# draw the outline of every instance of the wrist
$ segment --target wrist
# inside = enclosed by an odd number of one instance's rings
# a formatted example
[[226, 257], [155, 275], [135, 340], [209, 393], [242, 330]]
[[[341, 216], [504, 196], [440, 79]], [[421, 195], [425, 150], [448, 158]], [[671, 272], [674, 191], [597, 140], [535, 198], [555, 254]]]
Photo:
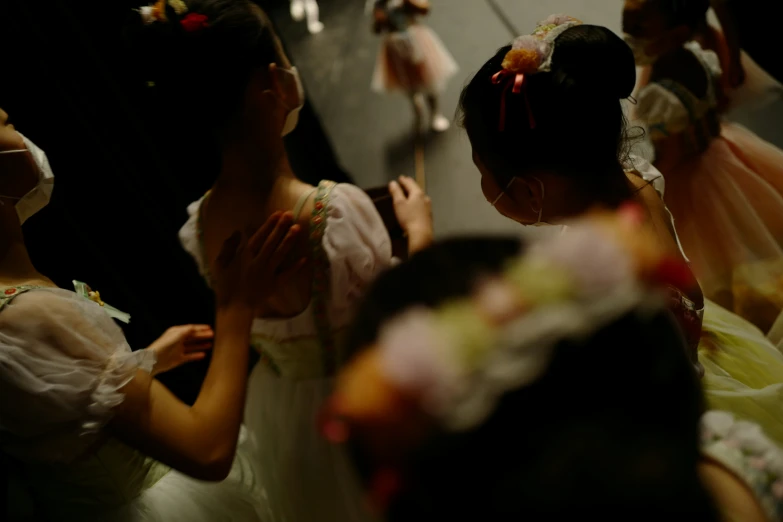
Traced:
[[233, 301], [226, 303], [218, 304], [216, 308], [216, 323], [226, 323], [236, 325], [244, 323], [251, 323], [254, 315], [252, 307], [243, 301]]
[[431, 227], [412, 227], [407, 230], [409, 253], [414, 253], [424, 249], [431, 245], [434, 239], [434, 235]]

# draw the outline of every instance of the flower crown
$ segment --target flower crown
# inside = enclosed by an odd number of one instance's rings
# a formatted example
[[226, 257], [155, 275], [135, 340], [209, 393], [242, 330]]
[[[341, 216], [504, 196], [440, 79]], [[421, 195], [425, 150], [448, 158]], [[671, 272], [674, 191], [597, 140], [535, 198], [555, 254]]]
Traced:
[[435, 310], [416, 306], [395, 317], [382, 328], [376, 344], [353, 361], [338, 378], [336, 390], [325, 409], [324, 435], [335, 443], [347, 439], [350, 425], [384, 427], [385, 432], [403, 429], [414, 418], [426, 417], [428, 424], [455, 431], [473, 429], [489, 418], [501, 397], [512, 390], [531, 385], [545, 375], [556, 346], [566, 339], [585, 339], [630, 312], [657, 311], [666, 305], [658, 290], [680, 285], [690, 272], [684, 262], [667, 257], [657, 247], [652, 233], [641, 227], [640, 209], [632, 206], [616, 213], [598, 212], [573, 224], [564, 235], [535, 241], [525, 253], [508, 265], [502, 276], [482, 282], [472, 296], [445, 304]]
[[199, 13], [190, 13], [187, 4], [182, 0], [157, 0], [154, 4], [141, 7], [138, 11], [142, 18], [143, 22], [147, 25], [158, 22], [168, 22], [168, 16], [166, 12], [167, 6], [172, 8], [177, 15], [182, 17], [179, 22], [183, 29], [187, 32], [196, 32], [209, 26], [208, 17]]
[[[513, 94], [523, 93], [527, 75], [550, 71], [556, 40], [562, 33], [571, 28], [582, 24], [581, 20], [565, 15], [552, 15], [539, 23], [533, 33], [516, 38], [512, 44], [512, 48], [506, 55], [502, 63], [502, 70], [494, 74], [491, 79], [494, 84], [506, 84], [501, 101], [501, 111], [499, 129], [502, 133], [505, 128], [505, 111], [506, 98], [510, 89]], [[528, 98], [525, 91], [525, 99], [531, 130], [537, 126], [531, 110]]]

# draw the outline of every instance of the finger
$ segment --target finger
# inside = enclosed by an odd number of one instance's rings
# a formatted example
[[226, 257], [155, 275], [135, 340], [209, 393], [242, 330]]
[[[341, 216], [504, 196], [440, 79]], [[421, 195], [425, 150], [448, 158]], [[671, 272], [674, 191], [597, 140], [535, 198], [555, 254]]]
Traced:
[[229, 238], [224, 241], [217, 259], [217, 264], [219, 268], [224, 268], [231, 264], [236, 257], [242, 241], [242, 235], [239, 231], [235, 231]]
[[206, 330], [204, 331], [194, 331], [190, 333], [187, 337], [185, 341], [187, 343], [195, 342], [199, 342], [207, 340], [210, 340], [214, 338], [214, 333], [210, 330]]
[[397, 204], [405, 202], [407, 198], [406, 198], [405, 194], [400, 186], [397, 181], [393, 181], [389, 183], [389, 191], [392, 197], [393, 203]]
[[210, 350], [213, 346], [212, 342], [202, 342], [196, 343], [190, 343], [185, 345], [185, 353], [201, 352]]
[[271, 259], [272, 255], [287, 235], [293, 224], [293, 214], [287, 211], [279, 221], [278, 224], [269, 236], [265, 238], [259, 237], [258, 235], [254, 236], [254, 240], [263, 241], [261, 248], [255, 253], [254, 258], [263, 262]]
[[249, 229], [247, 235], [249, 238], [248, 243], [251, 253], [255, 253], [263, 242], [263, 240], [271, 234], [279, 224], [279, 223], [284, 213], [278, 211], [273, 213], [264, 223], [262, 226], [255, 230]]
[[407, 192], [409, 198], [414, 195], [423, 194], [423, 190], [414, 179], [406, 176], [400, 176], [400, 182]]
[[202, 352], [193, 352], [195, 353], [186, 354], [184, 357], [184, 361], [187, 362], [192, 362], [202, 360], [206, 358], [206, 353]]
[[301, 226], [294, 224], [288, 231], [288, 232], [282, 241], [270, 257], [267, 266], [267, 268], [273, 271], [277, 269], [288, 257], [293, 248], [297, 243], [298, 236], [301, 230]]

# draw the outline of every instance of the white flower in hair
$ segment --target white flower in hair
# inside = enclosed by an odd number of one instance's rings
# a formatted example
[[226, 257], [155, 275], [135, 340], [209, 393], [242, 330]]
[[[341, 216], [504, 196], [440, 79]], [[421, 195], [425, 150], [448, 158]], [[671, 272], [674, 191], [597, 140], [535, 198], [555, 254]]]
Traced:
[[378, 340], [380, 355], [385, 375], [401, 389], [421, 397], [426, 402], [430, 403], [436, 400], [435, 396], [443, 394], [437, 390], [446, 387], [454, 380], [459, 371], [454, 357], [450, 356], [450, 339], [440, 331], [432, 311], [422, 307], [412, 309], [388, 322], [381, 330]]
[[607, 294], [635, 279], [633, 262], [621, 245], [608, 236], [606, 232], [591, 224], [583, 224], [569, 228], [568, 236], [557, 236], [531, 248], [531, 255], [537, 255], [567, 271], [574, 284], [578, 296], [584, 299]]

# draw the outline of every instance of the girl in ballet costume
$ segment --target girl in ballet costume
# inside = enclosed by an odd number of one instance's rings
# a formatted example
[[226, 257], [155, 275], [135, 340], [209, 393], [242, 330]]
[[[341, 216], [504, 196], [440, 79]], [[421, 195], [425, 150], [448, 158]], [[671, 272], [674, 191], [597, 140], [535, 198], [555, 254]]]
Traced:
[[665, 308], [665, 289], [688, 271], [681, 259], [657, 247], [658, 241], [631, 206], [616, 213], [595, 213], [570, 223], [569, 233], [524, 242], [517, 238], [454, 239], [437, 244], [380, 277], [370, 289], [356, 321], [351, 349], [358, 354], [339, 375], [335, 392], [325, 407], [321, 432], [334, 443], [350, 446], [370, 500], [389, 522], [417, 520], [556, 521], [588, 520], [627, 521], [675, 520], [773, 522], [783, 518], [783, 452], [755, 424], [739, 421], [723, 411], [704, 411], [702, 394], [679, 332]]
[[[419, 21], [418, 17], [429, 14], [431, 8], [429, 0], [376, 0], [374, 6], [374, 31], [384, 37], [377, 60], [372, 86], [376, 92], [402, 92], [411, 99], [415, 117], [415, 134], [421, 134], [424, 122], [428, 120], [428, 127], [435, 132], [444, 132], [450, 127], [449, 120], [440, 112], [439, 97], [448, 82], [458, 71], [458, 65], [434, 31]], [[425, 101], [429, 111], [429, 120], [426, 119]]]
[[[291, 169], [283, 139], [296, 128], [298, 110], [305, 103], [301, 83], [263, 11], [251, 0], [189, 0], [186, 11], [178, 13], [173, 5], [166, 10], [166, 19], [155, 18], [141, 28], [140, 43], [148, 44], [149, 65], [159, 65], [155, 82], [160, 98], [185, 107], [200, 107], [191, 131], [212, 137], [222, 161], [211, 191], [188, 207], [189, 218], [178, 234], [183, 247], [193, 258], [208, 284], [212, 283], [220, 246], [233, 230], [256, 226], [277, 212], [292, 212], [297, 225], [307, 231], [295, 247], [295, 255], [309, 260], [303, 271], [286, 286], [277, 288], [255, 309], [251, 345], [262, 357], [250, 375], [244, 421], [250, 435], [257, 481], [264, 490], [270, 520], [290, 522], [347, 522], [367, 520], [363, 503], [344, 453], [319, 438], [314, 422], [318, 407], [329, 392], [334, 373], [343, 361], [342, 339], [364, 287], [393, 262], [391, 241], [382, 219], [368, 195], [356, 186], [323, 180], [315, 187], [300, 181]], [[429, 200], [411, 178], [405, 178], [390, 185], [399, 221], [407, 233], [412, 252], [428, 244], [432, 236]], [[176, 50], [177, 59], [172, 61], [162, 50]], [[252, 290], [265, 293], [249, 281]]]
[[[35, 269], [27, 252], [21, 224], [48, 203], [55, 178], [44, 152], [7, 122], [7, 115], [0, 109], [0, 318], [0, 450], [12, 460], [11, 470], [10, 510], [0, 518], [16, 521], [43, 520], [90, 522], [213, 522], [219, 520], [268, 522], [262, 491], [254, 477], [246, 438], [240, 430], [249, 362], [247, 352], [254, 309], [265, 299], [261, 291], [248, 292], [249, 285], [270, 288], [285, 284], [292, 273], [276, 274], [281, 263], [291, 252], [298, 229], [289, 218], [276, 215], [248, 242], [237, 233], [228, 241], [214, 270], [217, 300], [216, 329], [194, 325], [171, 328], [147, 349], [132, 351], [113, 318], [125, 321], [130, 317], [102, 301], [101, 295], [76, 281], [76, 292], [61, 288]], [[203, 357], [212, 343], [212, 358], [205, 381], [193, 407], [180, 402], [154, 376]]]
[[[686, 261], [673, 221], [662, 197], [668, 195], [662, 174], [649, 163], [626, 152], [629, 142], [622, 102], [633, 91], [636, 77], [634, 58], [629, 45], [607, 28], [582, 24], [568, 16], [554, 16], [541, 23], [533, 35], [520, 37], [510, 46], [502, 47], [479, 71], [463, 91], [461, 103], [462, 121], [472, 145], [474, 161], [481, 175], [481, 187], [488, 201], [502, 214], [525, 225], [558, 224], [599, 204], [613, 209], [633, 200], [643, 207], [643, 221], [653, 232], [657, 242], [673, 256]], [[687, 338], [693, 360], [702, 372], [709, 406], [758, 421], [775, 440], [783, 445], [783, 355], [756, 327], [737, 315], [704, 298], [693, 274], [672, 286], [671, 307]]]
[[306, 19], [308, 31], [312, 34], [317, 34], [323, 31], [324, 25], [319, 19], [320, 12], [317, 0], [291, 0], [290, 7], [290, 12], [293, 19], [298, 22]]
[[722, 121], [719, 101], [722, 91], [720, 62], [713, 52], [704, 50], [692, 39], [696, 28], [683, 10], [671, 10], [671, 0], [660, 0], [645, 23], [637, 25], [631, 36], [651, 41], [658, 53], [652, 56], [650, 83], [639, 92], [636, 116], [647, 125], [655, 150], [655, 164], [667, 177], [668, 186], [666, 202], [678, 223], [680, 237], [704, 291], [709, 298], [753, 322], [783, 348], [783, 219], [783, 152], [738, 124]]

